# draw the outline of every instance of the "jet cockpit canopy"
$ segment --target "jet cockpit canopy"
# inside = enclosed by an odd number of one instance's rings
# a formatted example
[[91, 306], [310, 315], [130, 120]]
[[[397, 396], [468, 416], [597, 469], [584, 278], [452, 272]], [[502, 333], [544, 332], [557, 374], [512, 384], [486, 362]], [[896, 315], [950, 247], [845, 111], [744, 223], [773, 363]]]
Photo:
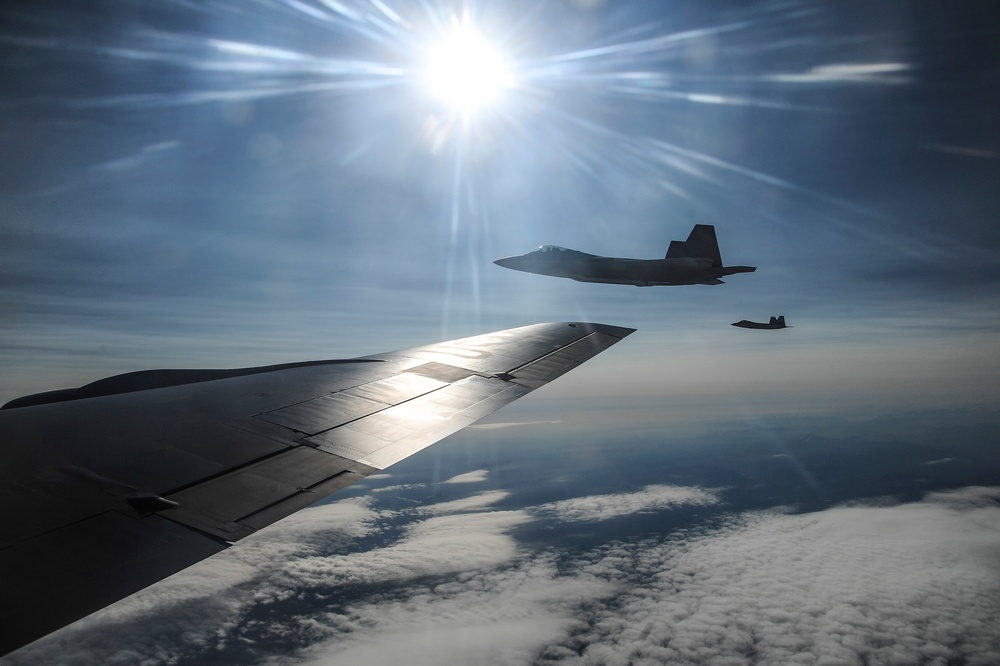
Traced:
[[541, 245], [535, 252], [564, 252], [568, 249], [559, 246], [551, 245]]

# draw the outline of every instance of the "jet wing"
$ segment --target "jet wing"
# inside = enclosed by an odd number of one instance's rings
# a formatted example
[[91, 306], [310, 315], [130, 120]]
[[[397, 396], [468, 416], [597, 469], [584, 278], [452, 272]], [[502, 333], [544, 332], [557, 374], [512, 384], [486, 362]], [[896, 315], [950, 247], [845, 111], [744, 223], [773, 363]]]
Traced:
[[113, 378], [38, 401], [15, 401], [0, 412], [0, 569], [4, 578], [0, 600], [0, 655], [10, 651], [212, 555], [252, 533], [426, 447], [567, 372], [630, 334], [632, 329], [589, 323], [541, 324], [346, 361], [313, 362], [231, 371], [151, 371]]

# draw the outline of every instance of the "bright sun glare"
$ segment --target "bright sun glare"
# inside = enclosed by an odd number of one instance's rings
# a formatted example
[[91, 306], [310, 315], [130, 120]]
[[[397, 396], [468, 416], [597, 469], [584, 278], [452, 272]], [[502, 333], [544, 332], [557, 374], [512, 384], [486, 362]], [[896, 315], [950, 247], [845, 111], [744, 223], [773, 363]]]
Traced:
[[460, 113], [468, 115], [496, 102], [504, 89], [511, 87], [514, 81], [502, 55], [467, 23], [453, 25], [451, 31], [428, 49], [425, 76], [425, 82], [432, 96]]

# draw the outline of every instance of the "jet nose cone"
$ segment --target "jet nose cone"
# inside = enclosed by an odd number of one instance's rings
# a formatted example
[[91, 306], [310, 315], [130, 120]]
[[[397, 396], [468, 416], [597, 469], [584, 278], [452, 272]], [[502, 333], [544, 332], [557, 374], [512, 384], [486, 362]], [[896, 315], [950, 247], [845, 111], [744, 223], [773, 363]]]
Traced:
[[501, 258], [492, 262], [499, 266], [507, 268], [512, 268], [513, 258], [511, 257], [507, 257]]

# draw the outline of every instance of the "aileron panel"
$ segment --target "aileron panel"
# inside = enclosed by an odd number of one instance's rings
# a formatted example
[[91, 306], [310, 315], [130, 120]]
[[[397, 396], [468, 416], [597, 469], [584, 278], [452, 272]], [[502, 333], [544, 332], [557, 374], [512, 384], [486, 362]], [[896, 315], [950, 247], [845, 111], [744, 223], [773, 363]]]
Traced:
[[[282, 502], [344, 472], [359, 472], [365, 469], [351, 461], [309, 447], [302, 446], [293, 448], [261, 461], [168, 495], [167, 499], [179, 503], [181, 507], [162, 513], [165, 517], [231, 541], [244, 537], [249, 533], [242, 519]], [[307, 504], [320, 498], [316, 495]]]

